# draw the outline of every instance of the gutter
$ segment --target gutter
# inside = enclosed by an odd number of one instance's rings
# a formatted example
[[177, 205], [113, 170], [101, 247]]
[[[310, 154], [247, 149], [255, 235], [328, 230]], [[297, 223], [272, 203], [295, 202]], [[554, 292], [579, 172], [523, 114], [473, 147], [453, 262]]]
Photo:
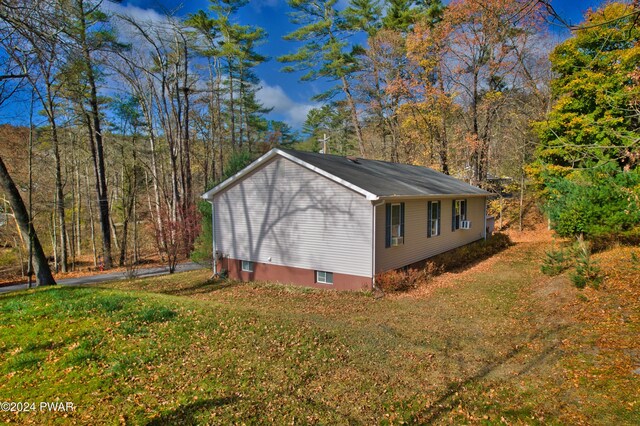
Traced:
[[397, 200], [410, 200], [433, 199], [446, 199], [469, 198], [489, 197], [492, 193], [481, 194], [463, 193], [461, 194], [437, 194], [415, 195], [408, 196], [404, 195], [378, 196], [376, 200], [390, 201]]

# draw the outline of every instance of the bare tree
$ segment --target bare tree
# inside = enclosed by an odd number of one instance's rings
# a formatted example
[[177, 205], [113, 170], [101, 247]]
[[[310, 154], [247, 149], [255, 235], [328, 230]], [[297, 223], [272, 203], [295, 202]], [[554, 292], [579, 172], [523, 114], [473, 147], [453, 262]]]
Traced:
[[55, 175], [55, 200], [56, 216], [58, 221], [60, 242], [60, 263], [62, 272], [67, 272], [68, 264], [68, 248], [65, 209], [65, 200], [61, 161], [60, 142], [57, 119], [57, 110], [56, 103], [59, 66], [63, 60], [60, 56], [60, 39], [56, 34], [60, 27], [59, 9], [54, 1], [37, 1], [37, 8], [33, 8], [29, 14], [21, 13], [6, 23], [13, 30], [0, 41], [5, 50], [24, 72], [26, 78], [40, 102], [43, 110], [48, 120], [53, 152]]
[[0, 183], [5, 193], [6, 193], [23, 238], [30, 246], [29, 250], [33, 252], [36, 279], [39, 286], [50, 285], [55, 285], [56, 283], [51, 273], [48, 262], [43, 250], [36, 232], [21, 196], [6, 167], [1, 157], [0, 159]]

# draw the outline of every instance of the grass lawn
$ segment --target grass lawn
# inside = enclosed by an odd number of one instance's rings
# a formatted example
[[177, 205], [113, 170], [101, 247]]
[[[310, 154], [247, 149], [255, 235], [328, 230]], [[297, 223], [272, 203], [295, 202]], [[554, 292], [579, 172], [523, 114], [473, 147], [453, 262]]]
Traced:
[[430, 288], [382, 298], [363, 293], [341, 293], [265, 284], [215, 284], [207, 281], [209, 272], [201, 271], [87, 288], [55, 288], [0, 295], [0, 401], [71, 401], [77, 408], [72, 412], [0, 413], [1, 422], [48, 424], [55, 423], [107, 424], [298, 423], [347, 424], [397, 423], [552, 424], [640, 424], [640, 282], [628, 248], [602, 254], [601, 265], [608, 277], [601, 290], [575, 290], [564, 276], [548, 278], [538, 272], [546, 242], [520, 243], [468, 270], [439, 277]]

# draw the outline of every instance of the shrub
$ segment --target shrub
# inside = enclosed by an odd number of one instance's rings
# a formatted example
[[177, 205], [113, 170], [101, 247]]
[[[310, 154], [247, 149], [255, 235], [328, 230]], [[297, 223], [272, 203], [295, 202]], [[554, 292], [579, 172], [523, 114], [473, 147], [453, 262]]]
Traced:
[[615, 246], [623, 245], [630, 246], [640, 246], [640, 227], [636, 227], [626, 231], [611, 233], [594, 235], [589, 238], [590, 246], [592, 252], [600, 252]]
[[597, 289], [603, 280], [600, 269], [595, 261], [591, 259], [591, 253], [588, 243], [580, 236], [577, 240], [575, 249], [576, 261], [575, 271], [570, 276], [571, 280], [576, 287], [583, 288], [589, 285]]
[[404, 269], [392, 270], [381, 273], [376, 276], [376, 286], [386, 292], [399, 292], [406, 291], [427, 283], [434, 277], [444, 272], [465, 267], [492, 256], [513, 244], [506, 234], [496, 233], [492, 237], [463, 246], [441, 254], [420, 262], [415, 263]]
[[612, 166], [596, 168], [582, 171], [575, 171], [566, 177], [546, 176], [547, 202], [546, 209], [553, 227], [560, 236], [575, 236], [583, 234], [590, 239], [594, 237], [621, 234], [640, 224], [640, 204], [638, 195], [640, 190], [640, 174], [637, 170], [621, 171]]
[[433, 277], [439, 274], [440, 272], [437, 266], [432, 262], [427, 262], [423, 268], [408, 268], [388, 271], [380, 274], [376, 277], [376, 286], [386, 292], [400, 292], [409, 290], [417, 287], [421, 284], [428, 282]]
[[541, 272], [546, 275], [550, 276], [554, 276], [558, 275], [563, 272], [571, 266], [570, 258], [570, 254], [563, 248], [558, 249], [552, 248], [545, 252], [545, 258], [541, 267]]

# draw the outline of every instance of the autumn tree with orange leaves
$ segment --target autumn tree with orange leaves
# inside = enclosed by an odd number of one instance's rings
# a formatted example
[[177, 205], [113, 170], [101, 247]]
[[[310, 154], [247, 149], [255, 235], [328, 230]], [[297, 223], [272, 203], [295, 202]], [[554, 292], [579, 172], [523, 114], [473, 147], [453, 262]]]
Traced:
[[[455, 0], [450, 3], [438, 25], [418, 24], [407, 39], [407, 53], [409, 58], [418, 65], [407, 84], [407, 90], [417, 98], [404, 107], [409, 110], [408, 119], [416, 126], [421, 125], [436, 141], [435, 146], [439, 153], [441, 170], [447, 171], [449, 167], [447, 159], [452, 130], [456, 126], [451, 124], [453, 114], [457, 115], [459, 127], [457, 137], [466, 154], [470, 181], [481, 185], [487, 178], [493, 149], [499, 151], [503, 130], [513, 131], [513, 113], [520, 106], [538, 98], [538, 104], [545, 104], [544, 83], [545, 53], [540, 47], [543, 13], [534, 2], [519, 0]], [[521, 125], [522, 138], [528, 138], [530, 131], [527, 125]], [[522, 120], [528, 123], [531, 113], [529, 108], [524, 108]], [[510, 145], [505, 148], [517, 150], [521, 147]], [[509, 138], [514, 143], [516, 138]]]

